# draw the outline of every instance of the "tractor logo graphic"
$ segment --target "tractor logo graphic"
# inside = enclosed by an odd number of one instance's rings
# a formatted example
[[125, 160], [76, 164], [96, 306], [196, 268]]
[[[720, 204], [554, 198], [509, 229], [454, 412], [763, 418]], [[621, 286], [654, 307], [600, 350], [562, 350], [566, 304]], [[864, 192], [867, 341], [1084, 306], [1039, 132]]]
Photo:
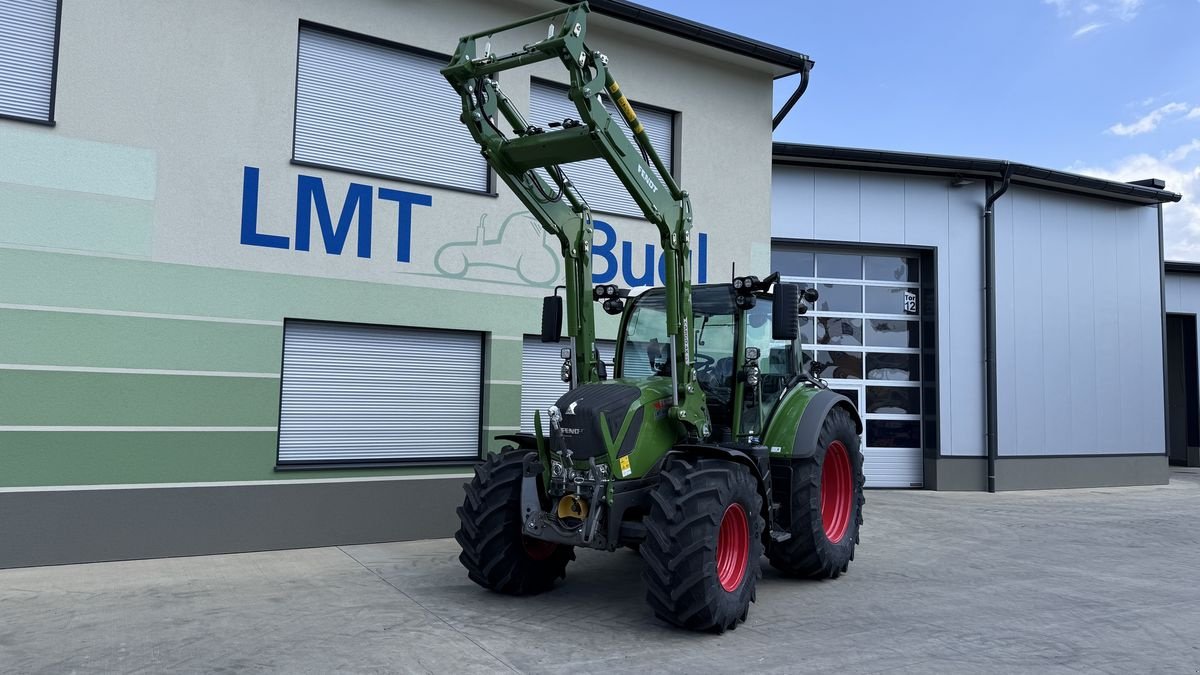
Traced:
[[554, 285], [561, 271], [560, 255], [547, 233], [529, 212], [518, 212], [509, 215], [503, 222], [493, 238], [487, 239], [486, 214], [481, 215], [474, 241], [447, 243], [437, 251], [434, 263], [438, 273], [450, 277], [509, 281], [525, 285], [548, 287]]
[[566, 413], [568, 415], [576, 415], [576, 408], [579, 402], [578, 400], [571, 403], [568, 407]]

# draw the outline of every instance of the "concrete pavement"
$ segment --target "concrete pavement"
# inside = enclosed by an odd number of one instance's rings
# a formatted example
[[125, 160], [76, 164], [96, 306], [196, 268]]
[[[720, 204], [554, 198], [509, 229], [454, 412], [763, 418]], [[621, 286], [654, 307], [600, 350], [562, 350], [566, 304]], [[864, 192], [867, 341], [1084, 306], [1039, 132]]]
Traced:
[[469, 672], [821, 672], [1194, 672], [1200, 668], [1200, 586], [1191, 582], [1200, 550], [1200, 473], [1179, 469], [1168, 486], [990, 494], [869, 491], [863, 540], [849, 574], [836, 581], [814, 582], [782, 578], [766, 566], [747, 624], [720, 636], [685, 633], [657, 622], [644, 603], [640, 559], [629, 550], [610, 554], [581, 551], [558, 589], [534, 598], [510, 598], [483, 591], [465, 578], [453, 539], [246, 554], [0, 570], [0, 670], [7, 672]]

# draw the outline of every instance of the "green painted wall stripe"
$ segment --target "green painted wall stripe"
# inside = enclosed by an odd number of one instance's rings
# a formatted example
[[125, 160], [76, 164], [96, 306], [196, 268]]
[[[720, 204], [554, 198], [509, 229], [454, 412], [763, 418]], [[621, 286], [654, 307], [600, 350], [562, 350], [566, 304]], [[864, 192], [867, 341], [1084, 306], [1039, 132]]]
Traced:
[[126, 374], [180, 376], [193, 376], [216, 377], [274, 379], [280, 379], [279, 373], [185, 370], [94, 367], [80, 366], [68, 366], [0, 363], [0, 370], [48, 372], [68, 372], [91, 373]]
[[278, 376], [282, 350], [282, 329], [280, 325], [227, 324], [214, 322], [176, 321], [134, 317], [0, 309], [0, 362], [7, 364], [57, 365], [68, 367], [152, 369], [183, 371], [240, 372]]
[[145, 200], [155, 199], [157, 169], [155, 152], [151, 150], [70, 138], [57, 129], [26, 129], [8, 125], [0, 125], [0, 147], [4, 148], [0, 169], [0, 182]]
[[0, 243], [16, 245], [92, 251], [138, 257], [149, 257], [152, 252], [154, 221], [154, 202], [62, 190], [14, 185], [0, 182], [0, 202], [5, 206], [0, 212]]
[[142, 483], [181, 483], [223, 481], [285, 480], [439, 474], [461, 471], [466, 467], [445, 466], [374, 469], [275, 471], [276, 435], [271, 433], [13, 433], [0, 436], [0, 487], [32, 486], [103, 485]]
[[272, 326], [281, 326], [283, 322], [279, 320], [262, 320], [222, 317], [143, 312], [74, 307], [23, 304], [19, 303], [0, 303], [0, 309], [7, 310], [44, 312], [87, 315], [114, 316], [136, 318], [238, 324]]
[[257, 379], [204, 377], [180, 377], [91, 373], [35, 372], [7, 371], [0, 378], [0, 426], [169, 426], [192, 427], [216, 426], [249, 427], [275, 426], [278, 422], [279, 381]]

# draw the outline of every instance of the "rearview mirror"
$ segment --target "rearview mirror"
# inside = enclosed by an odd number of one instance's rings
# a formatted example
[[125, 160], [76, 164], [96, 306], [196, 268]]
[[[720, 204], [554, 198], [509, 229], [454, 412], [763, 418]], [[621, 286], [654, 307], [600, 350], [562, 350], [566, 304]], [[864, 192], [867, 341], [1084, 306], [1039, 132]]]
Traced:
[[772, 313], [772, 340], [791, 341], [796, 339], [799, 334], [798, 318], [801, 306], [800, 299], [801, 294], [800, 287], [795, 284], [777, 283], [774, 289]]
[[560, 296], [555, 295], [543, 297], [541, 333], [541, 342], [546, 343], [556, 343], [560, 341], [562, 330], [563, 302]]

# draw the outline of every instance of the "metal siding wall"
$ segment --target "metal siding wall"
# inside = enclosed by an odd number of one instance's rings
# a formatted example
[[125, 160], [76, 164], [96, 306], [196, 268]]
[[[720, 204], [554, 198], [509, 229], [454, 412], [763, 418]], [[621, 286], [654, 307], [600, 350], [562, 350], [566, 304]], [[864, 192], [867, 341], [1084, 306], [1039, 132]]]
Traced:
[[50, 103], [53, 84], [53, 71], [57, 0], [0, 0], [0, 74], [0, 114], [44, 120], [50, 120]]
[[1161, 321], [1159, 314], [1157, 220], [1155, 210], [1016, 186], [997, 205], [997, 278], [998, 412], [1001, 456], [1154, 453], [1163, 452]]
[[813, 200], [814, 234], [816, 239], [826, 241], [862, 241], [860, 224], [861, 204], [861, 187], [859, 174], [851, 172], [826, 172], [822, 171], [815, 174]]
[[1010, 257], [1003, 273], [1008, 284], [997, 284], [1013, 288], [1013, 293], [1005, 298], [1003, 312], [997, 311], [997, 323], [1009, 337], [1004, 342], [1006, 348], [1001, 354], [1020, 366], [1000, 369], [1005, 375], [998, 388], [1018, 423], [1009, 427], [1002, 422], [1000, 429], [1012, 429], [1020, 454], [1044, 454], [1046, 389], [1042, 382], [1045, 366], [1044, 342], [1056, 336], [1046, 334], [1057, 322], [1043, 322], [1044, 297], [1043, 262], [1042, 227], [1039, 202], [1014, 195], [1009, 224], [1012, 233]]
[[[1067, 199], [1048, 194], [1040, 201], [1041, 237], [1036, 250], [1038, 254], [1037, 266], [1041, 274], [1040, 295], [1040, 324], [1046, 332], [1044, 341], [1060, 341], [1067, 338], [1064, 316], [1070, 301], [1069, 288], [1069, 273], [1063, 257], [1068, 247], [1067, 217], [1068, 209]], [[1067, 406], [1073, 393], [1067, 384], [1070, 380], [1070, 368], [1067, 359], [1042, 357], [1042, 342], [1037, 345], [1041, 365], [1040, 390], [1045, 393], [1041, 396], [1043, 405]], [[1043, 425], [1043, 447], [1047, 453], [1053, 454], [1070, 445], [1072, 436], [1070, 425], [1061, 423], [1059, 417], [1051, 415], [1050, 422]], [[1021, 269], [1030, 269], [1034, 265], [1030, 264]], [[1039, 378], [1031, 378], [1037, 384]]]
[[859, 227], [860, 239], [865, 242], [891, 242], [904, 240], [905, 221], [896, 217], [896, 213], [904, 213], [905, 197], [905, 182], [903, 177], [884, 174], [863, 174], [860, 179], [860, 190], [861, 202], [859, 212]]
[[771, 211], [773, 237], [810, 240], [815, 238], [814, 207], [815, 170], [801, 167], [775, 167], [772, 176]]
[[479, 333], [440, 331], [371, 326], [289, 321], [285, 326], [279, 442], [279, 462], [465, 458], [477, 457], [479, 451], [481, 342]]
[[985, 387], [982, 359], [984, 314], [981, 261], [983, 246], [981, 206], [972, 195], [982, 196], [982, 189], [970, 186], [948, 192], [947, 244], [938, 250], [939, 342], [939, 385], [941, 397], [941, 453], [952, 456], [980, 456], [985, 455], [983, 394]]
[[488, 169], [467, 129], [458, 120], [462, 104], [440, 74], [441, 61], [390, 47], [305, 27], [300, 30], [296, 89], [295, 160], [479, 191], [487, 189]]
[[772, 180], [772, 233], [773, 237], [838, 243], [928, 247], [936, 250], [938, 309], [938, 385], [941, 410], [937, 411], [941, 454], [954, 456], [979, 456], [984, 454], [983, 403], [982, 268], [981, 211], [983, 199], [982, 183], [952, 190], [947, 179], [775, 165]]

